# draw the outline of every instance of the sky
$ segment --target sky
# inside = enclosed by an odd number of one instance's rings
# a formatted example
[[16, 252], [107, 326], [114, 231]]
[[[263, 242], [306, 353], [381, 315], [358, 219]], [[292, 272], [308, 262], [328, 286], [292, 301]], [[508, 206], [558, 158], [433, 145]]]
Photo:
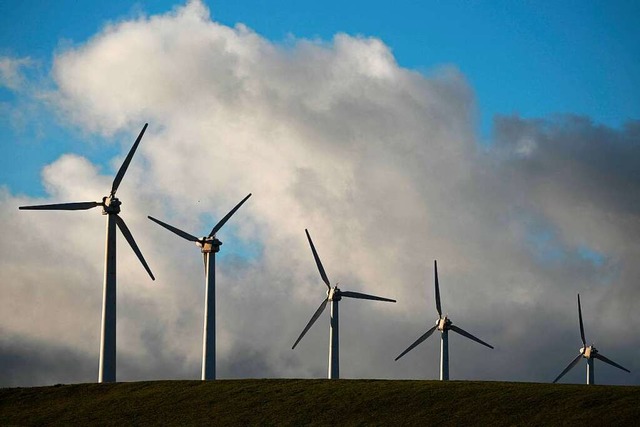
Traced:
[[[395, 298], [397, 305], [345, 299], [341, 304], [341, 376], [348, 378], [438, 378], [439, 343], [432, 337], [396, 363], [393, 359], [433, 324], [437, 316], [433, 298], [433, 260], [438, 258], [443, 308], [458, 325], [497, 347], [493, 351], [457, 336], [450, 338], [451, 379], [550, 382], [576, 354], [580, 344], [575, 295], [580, 292], [587, 337], [603, 354], [631, 370], [631, 374], [598, 364], [596, 382], [608, 384], [640, 384], [638, 285], [640, 118], [639, 7], [631, 2], [396, 2], [392, 9], [385, 3], [211, 2], [73, 2], [12, 1], [0, 3], [0, 161], [0, 387], [95, 381], [97, 374], [104, 241], [102, 216], [94, 212], [18, 212], [19, 205], [101, 199], [144, 122], [150, 125], [118, 193], [123, 203], [122, 214], [158, 280], [152, 283], [125, 242], [118, 243], [118, 380], [199, 378], [203, 303], [202, 271], [199, 250], [145, 219], [149, 214], [199, 236], [248, 193], [254, 194], [218, 236], [224, 243], [218, 258], [218, 375], [223, 378], [274, 377], [317, 378], [327, 374], [328, 315], [316, 323], [294, 351], [291, 345], [326, 294], [303, 232], [308, 227], [330, 279], [343, 289]], [[566, 375], [564, 382], [583, 383], [584, 365]]]

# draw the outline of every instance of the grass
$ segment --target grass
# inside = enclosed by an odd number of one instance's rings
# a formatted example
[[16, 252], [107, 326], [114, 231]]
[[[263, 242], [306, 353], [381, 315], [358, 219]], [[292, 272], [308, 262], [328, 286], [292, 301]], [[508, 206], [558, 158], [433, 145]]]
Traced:
[[319, 380], [262, 379], [258, 380], [178, 381], [162, 381], [104, 384], [81, 384], [44, 387], [0, 389], [0, 425], [80, 424], [85, 425], [142, 425], [151, 424], [174, 425], [272, 425], [276, 426], [327, 425], [492, 425], [637, 425], [640, 419], [640, 387], [613, 386], [555, 385], [550, 384], [452, 381], [445, 383], [437, 381], [343, 380], [336, 381]]

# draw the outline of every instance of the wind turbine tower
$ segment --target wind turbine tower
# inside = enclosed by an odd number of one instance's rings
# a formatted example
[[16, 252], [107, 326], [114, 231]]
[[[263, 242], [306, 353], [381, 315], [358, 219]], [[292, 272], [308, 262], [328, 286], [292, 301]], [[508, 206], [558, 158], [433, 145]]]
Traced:
[[579, 355], [574, 359], [569, 364], [555, 379], [552, 383], [555, 383], [568, 372], [577, 365], [581, 358], [587, 359], [586, 370], [586, 384], [588, 385], [595, 384], [595, 359], [598, 359], [605, 363], [627, 372], [631, 372], [627, 369], [600, 354], [593, 344], [589, 346], [586, 346], [586, 342], [581, 311], [581, 307], [579, 293], [578, 296], [578, 308], [580, 332], [583, 345], [579, 350]]
[[305, 232], [321, 277], [327, 288], [327, 296], [320, 305], [291, 348], [294, 349], [303, 337], [324, 311], [328, 302], [331, 302], [330, 319], [329, 344], [328, 379], [339, 379], [339, 314], [338, 303], [343, 297], [347, 298], [362, 299], [389, 302], [396, 302], [395, 300], [351, 291], [343, 291], [338, 288], [338, 282], [332, 287], [318, 255], [308, 231], [305, 228]]
[[104, 277], [100, 357], [98, 382], [116, 382], [116, 226], [118, 227], [151, 278], [155, 280], [151, 271], [123, 219], [119, 216], [121, 203], [116, 196], [116, 192], [148, 125], [145, 124], [117, 173], [113, 181], [111, 190], [108, 196], [103, 197], [101, 202], [92, 201], [30, 206], [20, 206], [19, 210], [87, 210], [98, 206], [102, 206], [102, 214], [107, 217], [106, 226], [105, 262]]
[[229, 219], [252, 194], [249, 194], [215, 225], [209, 235], [199, 238], [168, 224], [150, 216], [147, 217], [158, 224], [188, 241], [195, 242], [197, 246], [201, 248], [203, 256], [205, 272], [205, 302], [203, 336], [203, 350], [201, 380], [216, 380], [216, 361], [215, 294], [215, 255], [220, 249], [222, 242], [216, 238], [216, 234]]
[[435, 281], [435, 294], [436, 308], [439, 316], [436, 321], [436, 325], [431, 328], [421, 336], [395, 359], [396, 361], [402, 357], [414, 348], [431, 336], [436, 329], [441, 332], [441, 347], [440, 370], [440, 380], [444, 381], [449, 380], [449, 363], [448, 332], [450, 330], [492, 349], [495, 348], [467, 332], [461, 328], [455, 325], [447, 315], [443, 317], [442, 313], [439, 286], [437, 267], [437, 261], [434, 261]]

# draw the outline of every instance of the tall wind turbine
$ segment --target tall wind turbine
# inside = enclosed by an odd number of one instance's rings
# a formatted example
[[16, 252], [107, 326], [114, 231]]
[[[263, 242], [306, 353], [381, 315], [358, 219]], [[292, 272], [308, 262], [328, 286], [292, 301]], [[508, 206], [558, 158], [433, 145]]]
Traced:
[[105, 261], [102, 314], [100, 360], [98, 382], [116, 382], [116, 226], [118, 227], [151, 278], [155, 280], [151, 271], [123, 219], [119, 216], [121, 203], [116, 196], [116, 192], [148, 125], [145, 124], [115, 177], [109, 195], [102, 198], [102, 202], [93, 201], [30, 206], [20, 206], [20, 210], [85, 210], [100, 206], [102, 207], [102, 214], [107, 216], [106, 227]]
[[586, 384], [588, 385], [595, 384], [594, 379], [595, 368], [594, 363], [594, 359], [598, 359], [603, 362], [630, 373], [629, 370], [616, 363], [600, 354], [593, 344], [589, 346], [586, 346], [586, 342], [581, 311], [581, 307], [579, 293], [578, 295], [578, 308], [580, 332], [583, 345], [579, 350], [579, 355], [574, 359], [570, 363], [555, 379], [552, 383], [555, 383], [574, 367], [575, 367], [581, 358], [587, 359], [586, 374]]
[[342, 297], [349, 298], [372, 300], [388, 302], [396, 302], [395, 300], [366, 294], [349, 291], [343, 291], [338, 288], [338, 283], [332, 288], [329, 280], [320, 260], [310, 236], [308, 230], [304, 229], [306, 234], [316, 263], [323, 281], [327, 287], [327, 296], [320, 305], [292, 347], [293, 350], [302, 338], [324, 311], [328, 302], [331, 302], [330, 321], [329, 357], [328, 372], [328, 379], [339, 379], [339, 317], [338, 304]]
[[215, 327], [215, 255], [220, 249], [222, 242], [216, 238], [216, 234], [229, 219], [252, 194], [249, 194], [215, 225], [209, 235], [199, 238], [150, 216], [148, 218], [170, 231], [187, 240], [195, 243], [200, 248], [203, 255], [205, 270], [205, 303], [203, 337], [203, 346], [202, 367], [201, 380], [216, 380], [216, 368], [215, 364], [216, 360], [215, 347], [216, 342]]
[[441, 347], [440, 380], [444, 381], [449, 379], [449, 362], [448, 339], [448, 331], [451, 330], [463, 336], [492, 349], [495, 348], [467, 332], [461, 328], [454, 325], [452, 321], [448, 318], [448, 315], [442, 316], [437, 267], [437, 261], [434, 260], [435, 280], [435, 294], [436, 308], [439, 316], [436, 321], [436, 325], [431, 328], [420, 337], [396, 358], [396, 361], [428, 338], [437, 328], [441, 333]]

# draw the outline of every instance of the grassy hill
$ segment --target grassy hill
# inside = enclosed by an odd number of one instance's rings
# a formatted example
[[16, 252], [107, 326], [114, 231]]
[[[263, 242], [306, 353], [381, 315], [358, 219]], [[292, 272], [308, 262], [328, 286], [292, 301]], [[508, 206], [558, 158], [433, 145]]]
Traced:
[[308, 380], [263, 379], [259, 380], [221, 380], [212, 382], [190, 381], [162, 381], [129, 383], [61, 385], [46, 387], [0, 389], [0, 425], [65, 424], [99, 424], [122, 425], [133, 424], [279, 425], [441, 425], [575, 425], [584, 424], [607, 425], [637, 425], [640, 421], [640, 387], [534, 384], [530, 383], [407, 381], [371, 380]]

